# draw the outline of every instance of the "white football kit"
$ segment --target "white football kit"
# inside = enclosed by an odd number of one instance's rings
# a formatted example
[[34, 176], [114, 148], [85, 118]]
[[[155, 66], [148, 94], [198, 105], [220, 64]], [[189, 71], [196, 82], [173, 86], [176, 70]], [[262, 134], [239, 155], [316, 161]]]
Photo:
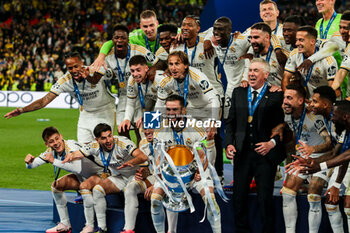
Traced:
[[[117, 126], [124, 120], [127, 101], [127, 88], [128, 78], [131, 76], [129, 62], [130, 58], [136, 55], [141, 55], [145, 57], [148, 63], [153, 65], [155, 58], [153, 54], [148, 50], [142, 46], [133, 44], [129, 44], [129, 58], [127, 61], [127, 57], [122, 59], [117, 57], [118, 61], [117, 64], [116, 56], [113, 49], [111, 51], [108, 56], [106, 56], [105, 60], [107, 68], [112, 70], [113, 74], [114, 75], [108, 78], [115, 78], [117, 81], [118, 98], [119, 100], [117, 107]], [[99, 72], [101, 75], [105, 75], [106, 71], [102, 66]], [[118, 63], [121, 72], [119, 74], [118, 67]]]
[[[115, 116], [116, 112], [115, 103], [115, 98], [111, 94], [108, 87], [108, 81], [103, 78], [100, 82], [96, 84], [92, 84], [85, 80], [78, 82], [74, 80], [68, 71], [64, 76], [59, 79], [51, 88], [50, 92], [54, 93], [57, 96], [64, 92], [68, 92], [80, 105], [80, 114], [78, 124], [78, 141], [82, 143], [88, 143], [94, 140], [93, 130], [97, 124], [101, 123], [105, 123], [111, 126], [112, 129], [114, 129], [115, 123]], [[79, 91], [82, 101], [82, 105], [79, 103], [77, 95], [74, 88], [75, 84]]]
[[[281, 83], [283, 75], [283, 69], [280, 65], [277, 58], [275, 50], [277, 49], [281, 49], [281, 45], [278, 39], [275, 35], [272, 35], [270, 41], [270, 45], [272, 50], [266, 54], [264, 55], [258, 54], [260, 53], [255, 53], [252, 47], [249, 48], [248, 53], [249, 54], [253, 54], [254, 57], [259, 58], [265, 59], [270, 65], [270, 72], [267, 81], [270, 85], [281, 86]], [[250, 63], [247, 63], [245, 69], [243, 79], [248, 80], [248, 75], [249, 67]], [[269, 51], [270, 51], [270, 47], [269, 46]]]
[[[336, 60], [331, 56], [317, 62], [313, 65], [311, 74], [308, 82], [307, 83], [308, 90], [311, 97], [313, 93], [313, 90], [320, 86], [328, 85], [328, 81], [333, 81], [337, 71], [338, 70]], [[298, 66], [304, 61], [304, 57], [303, 53], [299, 53], [297, 48], [291, 52], [289, 57], [285, 66], [285, 71], [292, 73], [296, 72]], [[302, 74], [303, 82], [305, 82], [307, 75]]]
[[[127, 100], [124, 120], [130, 120], [135, 119], [135, 120], [139, 119], [142, 115], [144, 111], [153, 111], [154, 107], [157, 100], [157, 89], [155, 83], [147, 79], [145, 83], [137, 83], [132, 76], [128, 79], [127, 94]], [[142, 98], [144, 105], [144, 108], [141, 103]], [[155, 73], [163, 73], [158, 71]]]
[[[306, 113], [303, 124], [301, 135], [299, 140], [308, 145], [311, 146], [319, 145], [325, 143], [324, 139], [320, 134], [323, 130], [327, 131], [327, 129], [323, 117], [319, 115], [315, 115], [311, 113]], [[300, 118], [293, 121], [290, 114], [285, 114], [285, 121], [288, 125], [295, 135], [299, 124]], [[317, 176], [327, 181], [328, 180], [327, 173], [329, 171], [320, 171], [312, 175]], [[323, 155], [325, 153], [314, 153], [309, 156], [312, 158], [317, 158]], [[301, 173], [297, 176], [303, 179], [305, 179], [310, 175], [302, 174]], [[296, 151], [297, 155], [300, 155], [298, 151]]]
[[190, 66], [200, 70], [202, 72], [206, 75], [210, 82], [213, 87], [214, 87], [221, 98], [224, 97], [224, 93], [222, 84], [217, 74], [216, 69], [217, 64], [216, 64], [215, 60], [217, 56], [215, 53], [211, 58], [207, 59], [205, 58], [204, 51], [204, 38], [202, 37], [196, 37], [198, 38], [198, 42], [194, 47], [190, 48], [184, 45], [186, 44], [181, 44], [177, 47], [175, 49], [171, 48], [169, 52], [176, 51], [182, 51], [186, 53], [187, 50], [187, 54]]
[[[220, 103], [219, 98], [215, 90], [210, 82], [204, 73], [193, 67], [189, 67], [188, 75], [189, 85], [188, 83], [187, 106], [187, 114], [191, 115], [194, 119], [206, 119], [211, 118], [215, 120], [219, 120], [220, 108]], [[158, 98], [156, 104], [156, 109], [163, 108], [161, 112], [164, 112], [165, 101], [168, 96], [175, 94], [184, 96], [184, 92], [185, 80], [178, 82], [178, 80], [164, 74], [158, 73], [155, 80], [157, 87], [157, 94]]]

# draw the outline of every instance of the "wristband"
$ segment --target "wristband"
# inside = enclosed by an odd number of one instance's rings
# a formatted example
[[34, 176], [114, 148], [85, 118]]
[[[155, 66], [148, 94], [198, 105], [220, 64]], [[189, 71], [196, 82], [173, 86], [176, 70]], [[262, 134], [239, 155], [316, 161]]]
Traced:
[[320, 169], [323, 170], [327, 170], [328, 168], [327, 164], [325, 163], [327, 162], [323, 162], [318, 165], [320, 165]]
[[338, 189], [340, 189], [341, 185], [341, 183], [334, 182], [336, 183], [333, 184], [333, 188], [334, 187]]

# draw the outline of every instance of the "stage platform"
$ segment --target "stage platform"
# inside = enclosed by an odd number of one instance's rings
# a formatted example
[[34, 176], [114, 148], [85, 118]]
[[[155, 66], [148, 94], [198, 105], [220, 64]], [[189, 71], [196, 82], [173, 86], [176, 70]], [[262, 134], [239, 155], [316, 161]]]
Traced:
[[[192, 215], [188, 211], [179, 214], [177, 233], [208, 233], [212, 232], [209, 224], [206, 219], [204, 223], [199, 222], [203, 216], [204, 212], [204, 206], [200, 195], [192, 193], [193, 200], [196, 210]], [[108, 195], [107, 198], [108, 207], [107, 212], [107, 221], [109, 232], [118, 233], [123, 229], [124, 223], [124, 213], [123, 215], [124, 198], [122, 194], [116, 195]], [[150, 202], [145, 200], [142, 195], [139, 196], [140, 208], [135, 229], [136, 233], [155, 233], [152, 223], [150, 211]], [[228, 203], [223, 202], [218, 195], [217, 198], [221, 211], [222, 233], [234, 233], [234, 217], [232, 199], [232, 192], [225, 192], [230, 199]], [[271, 211], [275, 211], [275, 225], [276, 233], [281, 233], [285, 232], [284, 227], [284, 222], [282, 210], [282, 198], [280, 194], [280, 190], [282, 186], [282, 181], [275, 182], [274, 199], [274, 206], [271, 206]], [[302, 194], [297, 197], [298, 211], [297, 233], [308, 233], [308, 210], [309, 206], [307, 200], [306, 194]], [[73, 232], [79, 232], [84, 226], [85, 219], [83, 213], [83, 208], [82, 204], [74, 204], [74, 196], [70, 195], [68, 206], [72, 224]], [[256, 192], [249, 195], [249, 219], [252, 232], [256, 233], [261, 232], [261, 225], [259, 209]], [[332, 232], [326, 211], [323, 204], [322, 215], [322, 221], [319, 233], [328, 233]], [[54, 221], [58, 222], [59, 220], [56, 209], [54, 206]], [[344, 222], [345, 232], [347, 232], [346, 215], [342, 211]], [[324, 205], [325, 198], [321, 199]], [[343, 211], [343, 206], [341, 201], [341, 208]]]

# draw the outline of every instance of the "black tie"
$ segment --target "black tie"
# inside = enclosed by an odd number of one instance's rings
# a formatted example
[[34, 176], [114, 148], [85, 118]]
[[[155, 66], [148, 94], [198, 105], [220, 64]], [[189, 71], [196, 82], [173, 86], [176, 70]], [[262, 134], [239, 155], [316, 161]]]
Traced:
[[253, 99], [252, 104], [253, 106], [257, 98], [258, 92], [256, 91], [251, 92], [253, 93]]

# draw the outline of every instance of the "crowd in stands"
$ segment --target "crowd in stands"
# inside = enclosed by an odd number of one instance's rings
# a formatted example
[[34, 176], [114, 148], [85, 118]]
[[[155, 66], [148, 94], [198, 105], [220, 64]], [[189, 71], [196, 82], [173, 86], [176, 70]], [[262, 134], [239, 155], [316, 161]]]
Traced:
[[76, 0], [66, 1], [54, 0], [50, 1], [28, 0], [9, 0], [0, 2], [0, 90], [15, 90], [48, 91], [56, 80], [66, 71], [63, 57], [65, 53], [73, 48], [81, 52], [86, 65], [90, 65], [97, 56], [101, 44], [110, 38], [110, 34], [114, 24], [119, 23], [127, 25], [130, 31], [138, 27], [140, 12], [145, 9], [155, 9], [160, 23], [172, 22], [179, 26], [184, 16], [188, 14], [200, 15], [206, 0], [155, 0], [143, 1], [133, 0], [129, 1], [123, 0]]
[[[179, 26], [184, 16], [190, 14], [199, 16], [207, 0], [156, 0], [142, 1], [134, 0], [130, 1], [122, 0], [115, 1], [111, 0], [81, 0], [63, 1], [16, 0], [12, 1], [1, 1], [0, 6], [0, 90], [17, 90], [48, 91], [54, 82], [66, 71], [64, 66], [63, 57], [66, 52], [73, 48], [80, 51], [83, 56], [86, 65], [90, 65], [96, 57], [102, 43], [109, 39], [112, 27], [116, 23], [127, 25], [130, 31], [138, 27], [140, 12], [145, 9], [155, 9], [160, 23], [173, 23]], [[314, 25], [319, 16], [313, 0], [299, 0], [295, 1], [283, 0], [277, 0], [280, 12], [279, 19], [282, 23], [288, 15], [300, 15], [304, 17], [307, 24]], [[342, 12], [350, 4], [345, 1], [336, 1], [336, 9]]]
[[[276, 0], [277, 3], [280, 11], [279, 20], [283, 23], [284, 19], [291, 15], [299, 15], [304, 17], [307, 25], [311, 25], [315, 26], [316, 20], [320, 18], [320, 14], [319, 14], [315, 5], [315, 0], [296, 0], [292, 1], [288, 0]], [[346, 11], [344, 10], [348, 9], [350, 3], [344, 0], [337, 0], [335, 6], [336, 11], [341, 12]]]

